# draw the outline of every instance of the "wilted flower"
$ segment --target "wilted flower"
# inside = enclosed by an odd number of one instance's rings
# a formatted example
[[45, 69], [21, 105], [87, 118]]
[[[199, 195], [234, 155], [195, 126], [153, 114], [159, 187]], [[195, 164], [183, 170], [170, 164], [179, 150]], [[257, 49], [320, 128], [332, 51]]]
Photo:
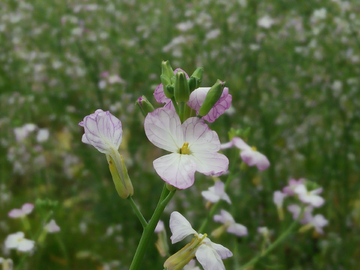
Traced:
[[35, 242], [24, 238], [24, 233], [22, 232], [18, 232], [13, 234], [8, 235], [5, 241], [5, 247], [8, 249], [16, 249], [19, 251], [23, 252], [27, 252], [32, 250], [35, 244]]
[[179, 251], [167, 259], [163, 266], [170, 270], [180, 270], [192, 259], [196, 256], [196, 257], [205, 270], [210, 270], [214, 269], [219, 270], [226, 270], [222, 260], [232, 256], [233, 255], [231, 251], [219, 244], [214, 244], [211, 240], [207, 238], [207, 235], [198, 234], [192, 227], [190, 223], [180, 213], [175, 211], [170, 215], [170, 228], [172, 233], [171, 240], [172, 244], [179, 242], [189, 235], [193, 234], [195, 236], [192, 241]]
[[84, 117], [84, 120], [79, 123], [80, 126], [84, 127], [84, 133], [82, 137], [82, 142], [93, 146], [100, 152], [105, 154], [109, 164], [109, 168], [117, 191], [120, 197], [125, 198], [133, 195], [133, 187], [130, 179], [128, 175], [127, 170], [122, 157], [119, 153], [118, 150], [122, 140], [122, 126], [121, 121], [111, 114], [109, 111], [105, 112], [99, 109], [92, 114]]
[[33, 211], [34, 207], [34, 205], [30, 203], [25, 203], [22, 207], [21, 209], [14, 209], [9, 212], [8, 215], [11, 218], [20, 218], [25, 216], [29, 214]]
[[2, 266], [2, 268], [0, 269], [5, 270], [13, 270], [13, 261], [10, 259], [5, 259], [1, 257], [0, 258], [0, 266]]
[[234, 234], [238, 236], [244, 236], [248, 234], [247, 228], [244, 226], [238, 223], [236, 223], [234, 219], [230, 213], [224, 210], [221, 210], [221, 214], [219, 215], [214, 215], [213, 219], [217, 222], [223, 223], [224, 225], [217, 229], [212, 233], [213, 236], [217, 236], [219, 231], [221, 230], [225, 230], [229, 233]]
[[173, 186], [180, 189], [185, 189], [193, 185], [195, 171], [208, 175], [218, 176], [227, 170], [229, 162], [225, 155], [217, 153], [220, 148], [220, 142], [217, 133], [213, 131], [200, 119], [196, 117], [189, 118], [182, 125], [179, 117], [176, 112], [165, 108], [160, 108], [146, 115], [144, 126], [146, 135], [151, 142], [156, 146], [173, 153], [161, 157], [153, 161], [154, 168], [157, 173], [164, 181]]
[[204, 198], [209, 201], [213, 203], [215, 203], [222, 199], [231, 204], [230, 198], [229, 198], [228, 194], [225, 193], [225, 187], [224, 183], [220, 181], [216, 181], [214, 185], [215, 186], [209, 187], [210, 188], [206, 191], [202, 191], [201, 193]]
[[225, 149], [230, 148], [234, 146], [241, 150], [241, 151], [240, 155], [243, 161], [249, 166], [257, 166], [258, 169], [262, 171], [263, 170], [267, 169], [270, 165], [270, 163], [266, 156], [257, 151], [255, 147], [251, 147], [245, 143], [242, 139], [238, 137], [235, 137], [229, 142], [221, 145], [221, 149]]

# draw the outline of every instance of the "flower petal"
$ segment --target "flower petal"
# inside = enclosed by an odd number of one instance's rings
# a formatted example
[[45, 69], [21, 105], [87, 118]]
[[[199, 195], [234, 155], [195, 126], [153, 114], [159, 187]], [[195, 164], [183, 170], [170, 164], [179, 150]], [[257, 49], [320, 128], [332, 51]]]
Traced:
[[35, 244], [35, 242], [31, 240], [26, 239], [22, 239], [19, 243], [18, 247], [17, 248], [18, 251], [27, 252], [32, 250]]
[[220, 145], [220, 149], [222, 150], [230, 148], [234, 146], [233, 141], [231, 141]]
[[172, 152], [178, 152], [184, 142], [183, 139], [183, 133], [181, 127], [181, 123], [179, 117], [176, 112], [168, 109], [163, 108], [159, 108], [154, 111], [148, 114], [145, 119], [144, 126], [145, 131], [146, 135], [151, 142], [156, 146], [162, 149]]
[[256, 165], [259, 170], [261, 171], [267, 169], [270, 165], [270, 163], [266, 156], [257, 151], [254, 151], [250, 149], [248, 150], [243, 150], [240, 154], [240, 155], [243, 160], [247, 165], [252, 166]]
[[199, 110], [205, 99], [208, 92], [211, 88], [212, 87], [199, 87], [192, 92], [189, 97], [189, 101], [187, 103], [188, 106], [193, 109], [198, 113]]
[[216, 132], [211, 130], [206, 123], [202, 120], [196, 117], [192, 117], [187, 119], [182, 125], [184, 133], [184, 142], [189, 142], [189, 148], [192, 153], [198, 153], [196, 152], [207, 153], [216, 152], [220, 150], [220, 141], [218, 136]]
[[13, 234], [8, 235], [5, 241], [5, 246], [8, 250], [9, 249], [17, 248], [19, 244], [19, 240], [21, 241], [24, 237], [24, 233], [22, 232], [18, 232]]
[[206, 175], [219, 176], [225, 172], [228, 168], [229, 162], [228, 158], [224, 155], [219, 153], [208, 153], [204, 152], [206, 153], [193, 153], [193, 160], [196, 164], [196, 169], [197, 171]]
[[169, 226], [172, 233], [172, 236], [170, 237], [172, 244], [176, 243], [182, 240], [189, 235], [193, 234], [197, 236], [197, 233], [192, 227], [188, 220], [178, 212], [176, 211], [175, 211], [171, 213], [170, 218]]
[[196, 165], [193, 161], [189, 155], [183, 155], [176, 153], [171, 153], [173, 154], [166, 155], [154, 160], [153, 164], [154, 168], [157, 173], [164, 181], [173, 186], [179, 189], [185, 189], [193, 185], [195, 179], [194, 176], [196, 169]]
[[247, 144], [240, 138], [238, 137], [234, 137], [232, 140], [233, 143], [238, 149], [245, 150], [251, 149], [251, 147]]
[[220, 98], [207, 115], [203, 117], [203, 119], [211, 123], [215, 121], [218, 117], [222, 115], [226, 110], [230, 108], [232, 100], [232, 96], [227, 92], [229, 91], [227, 87], [225, 87], [222, 94]]
[[26, 215], [31, 213], [33, 211], [34, 207], [34, 205], [30, 203], [26, 203], [22, 206], [22, 210]]
[[225, 267], [220, 256], [215, 249], [205, 244], [202, 244], [197, 250], [195, 254], [197, 259], [200, 263], [203, 266], [204, 270], [225, 270]]
[[234, 234], [238, 236], [243, 236], [248, 235], [248, 232], [246, 227], [240, 224], [236, 223], [234, 224], [232, 224], [227, 228], [227, 232]]
[[220, 199], [220, 197], [214, 193], [210, 191], [202, 191], [201, 193], [202, 195], [206, 200], [211, 202], [214, 203], [218, 202]]

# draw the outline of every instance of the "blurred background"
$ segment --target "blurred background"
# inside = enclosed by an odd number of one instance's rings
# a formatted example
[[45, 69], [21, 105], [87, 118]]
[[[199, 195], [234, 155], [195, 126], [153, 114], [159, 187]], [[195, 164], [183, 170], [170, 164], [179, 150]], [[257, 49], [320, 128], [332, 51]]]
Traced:
[[[110, 111], [123, 122], [124, 136], [120, 151], [126, 160], [135, 191], [134, 198], [148, 220], [156, 204], [164, 182], [153, 171], [152, 161], [164, 153], [148, 141], [143, 130], [143, 117], [135, 105], [136, 98], [144, 94], [155, 105], [153, 91], [160, 82], [161, 60], [169, 60], [174, 68], [180, 67], [190, 74], [199, 66], [205, 67], [203, 86], [210, 86], [218, 79], [226, 81], [233, 99], [232, 108], [209, 127], [217, 131], [222, 142], [227, 142], [229, 128], [251, 128], [248, 142], [269, 158], [272, 166], [261, 174], [253, 167], [233, 181], [229, 195], [234, 203], [229, 208], [236, 221], [248, 227], [249, 235], [240, 239], [224, 234], [218, 242], [232, 250], [237, 246], [237, 258], [225, 260], [227, 269], [246, 262], [260, 251], [261, 239], [257, 233], [257, 226], [268, 226], [274, 240], [291, 223], [291, 215], [287, 213], [285, 221], [280, 222], [272, 200], [273, 192], [283, 188], [291, 178], [304, 178], [316, 182], [324, 188], [325, 205], [319, 211], [330, 221], [323, 236], [310, 233], [295, 234], [256, 265], [255, 269], [357, 269], [360, 264], [360, 110], [360, 1], [320, 0], [297, 1], [215, 0], [179, 1], [111, 0], [95, 1], [53, 0], [2, 0], [0, 11], [0, 246], [0, 257], [11, 257], [17, 266], [22, 257], [14, 251], [8, 254], [2, 246], [8, 234], [23, 230], [21, 220], [10, 219], [7, 215], [10, 210], [38, 200], [35, 210], [29, 215], [30, 233], [25, 232], [27, 239], [41, 228], [44, 217], [50, 209], [61, 230], [57, 237], [50, 235], [25, 261], [22, 269], [128, 269], [142, 231], [141, 226], [127, 201], [119, 198], [114, 188], [105, 157], [92, 147], [81, 143], [83, 129], [77, 125], [84, 117], [99, 108]], [[195, 186], [175, 195], [162, 217], [167, 226], [172, 210], [181, 211], [197, 229], [207, 213], [201, 192], [214, 183], [198, 173]], [[141, 269], [162, 269], [163, 260], [152, 242]], [[171, 254], [176, 252], [183, 244], [170, 245]], [[212, 222], [208, 227], [209, 233], [219, 225]]]

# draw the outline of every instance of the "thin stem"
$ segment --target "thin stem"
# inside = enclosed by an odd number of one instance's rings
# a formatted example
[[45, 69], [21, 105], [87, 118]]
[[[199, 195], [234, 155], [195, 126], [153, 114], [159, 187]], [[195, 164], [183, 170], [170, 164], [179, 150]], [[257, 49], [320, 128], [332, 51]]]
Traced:
[[140, 210], [139, 210], [137, 206], [133, 200], [131, 196], [130, 197], [129, 195], [128, 200], [132, 208], [142, 225], [144, 229], [146, 228], [147, 224], [147, 222], [143, 216]]
[[268, 254], [282, 242], [289, 236], [298, 223], [299, 218], [302, 214], [302, 212], [301, 212], [298, 218], [295, 220], [293, 222], [286, 231], [277, 238], [267, 249], [263, 251], [258, 255], [256, 256], [244, 265], [237, 270], [245, 270], [249, 268], [249, 267], [253, 265], [260, 259], [264, 257]]
[[166, 199], [161, 200], [161, 198], [165, 196], [166, 192], [167, 191], [163, 191], [167, 188], [165, 186], [164, 188], [157, 206], [152, 216], [150, 221], [144, 230], [137, 248], [132, 262], [130, 266], [129, 270], [137, 270], [140, 268], [142, 260], [144, 256], [148, 246], [150, 242], [151, 237], [160, 218], [160, 217], [164, 210], [167, 205], [173, 196], [175, 194], [176, 190], [169, 192], [165, 198]]
[[56, 234], [56, 239], [64, 256], [67, 263], [65, 264], [69, 267], [67, 268], [70, 268], [69, 264], [70, 262], [68, 253], [65, 245], [64, 244], [63, 240], [62, 239], [59, 235], [60, 234]]

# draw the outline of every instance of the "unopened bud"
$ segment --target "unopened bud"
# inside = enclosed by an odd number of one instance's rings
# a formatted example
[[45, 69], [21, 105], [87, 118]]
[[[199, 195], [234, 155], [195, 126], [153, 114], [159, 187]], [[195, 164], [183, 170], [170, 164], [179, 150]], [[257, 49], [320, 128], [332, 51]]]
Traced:
[[115, 153], [115, 150], [113, 156], [107, 155], [106, 156], [109, 166], [109, 167], [113, 180], [116, 189], [118, 193], [121, 198], [125, 199], [130, 196], [132, 196], [134, 192], [133, 189], [132, 183], [128, 174], [127, 169], [125, 165], [123, 157], [116, 151]]
[[168, 76], [162, 74], [160, 77], [161, 81], [163, 85], [163, 89], [165, 96], [171, 99], [174, 95], [173, 90], [172, 92], [170, 87], [169, 89], [167, 88], [172, 86], [171, 80], [167, 77]]
[[169, 61], [163, 61], [162, 64], [162, 75], [165, 75], [163, 76], [167, 77], [170, 81], [173, 76], [174, 76], [174, 72], [171, 66]]
[[148, 113], [154, 111], [154, 107], [153, 106], [148, 100], [145, 96], [144, 96], [137, 98], [136, 105], [138, 106], [144, 117], [146, 117]]
[[194, 72], [189, 79], [188, 84], [189, 82], [190, 93], [199, 87], [200, 87], [203, 77], [203, 69], [202, 67], [198, 67]]
[[175, 87], [174, 92], [175, 100], [178, 102], [186, 102], [189, 100], [190, 92], [189, 87], [186, 76], [184, 72], [179, 71], [179, 72], [176, 73], [175, 78]]
[[220, 82], [222, 81], [218, 80], [217, 81], [211, 88], [207, 94], [203, 103], [199, 110], [199, 116], [202, 117], [207, 115], [212, 108], [220, 98], [222, 94], [224, 88], [225, 82]]

